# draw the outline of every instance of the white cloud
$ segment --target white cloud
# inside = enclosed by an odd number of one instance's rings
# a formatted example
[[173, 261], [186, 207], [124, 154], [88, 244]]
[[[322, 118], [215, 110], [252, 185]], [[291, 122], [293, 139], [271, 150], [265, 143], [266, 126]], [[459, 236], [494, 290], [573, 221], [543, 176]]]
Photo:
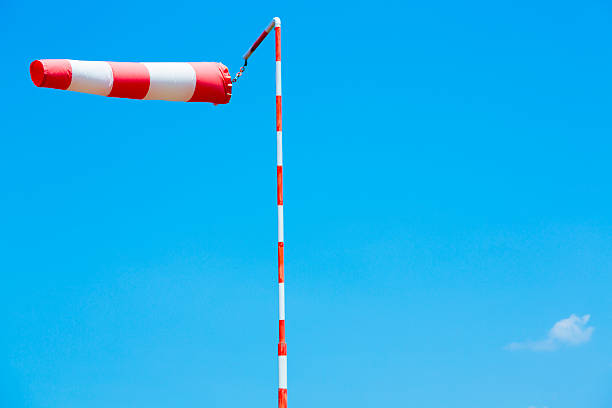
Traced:
[[590, 316], [589, 314], [579, 317], [573, 314], [569, 317], [561, 320], [555, 323], [548, 333], [548, 335], [545, 339], [538, 341], [533, 341], [517, 342], [511, 343], [505, 347], [508, 350], [553, 351], [564, 345], [575, 346], [589, 341], [594, 330], [593, 326], [587, 326]]
[[589, 341], [594, 330], [594, 327], [587, 327], [590, 316], [588, 313], [581, 318], [573, 314], [569, 318], [561, 320], [555, 324], [549, 333], [549, 337], [559, 341], [574, 345], [580, 344]]

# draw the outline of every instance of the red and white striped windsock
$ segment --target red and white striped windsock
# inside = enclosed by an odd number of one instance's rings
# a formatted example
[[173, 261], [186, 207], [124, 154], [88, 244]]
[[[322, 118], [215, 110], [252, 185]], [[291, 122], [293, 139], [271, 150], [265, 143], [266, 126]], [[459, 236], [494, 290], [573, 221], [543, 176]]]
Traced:
[[43, 59], [34, 61], [30, 64], [30, 72], [32, 80], [36, 86], [81, 92], [113, 97], [139, 99], [196, 102], [210, 102], [216, 104], [226, 104], [231, 100], [232, 82], [227, 67], [220, 63], [212, 62], [157, 62], [151, 63], [84, 61], [61, 59]]

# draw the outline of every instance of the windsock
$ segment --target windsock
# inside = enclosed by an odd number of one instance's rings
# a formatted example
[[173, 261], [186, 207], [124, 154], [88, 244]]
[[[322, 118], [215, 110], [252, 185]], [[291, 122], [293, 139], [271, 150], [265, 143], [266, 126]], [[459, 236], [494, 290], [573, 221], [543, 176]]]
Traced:
[[210, 102], [216, 104], [227, 104], [231, 99], [232, 81], [227, 67], [220, 63], [212, 62], [191, 62], [187, 63], [171, 62], [138, 63], [130, 62], [84, 61], [61, 59], [44, 59], [33, 61], [30, 66], [31, 79], [37, 87], [45, 87], [113, 97], [137, 99], [195, 102]]

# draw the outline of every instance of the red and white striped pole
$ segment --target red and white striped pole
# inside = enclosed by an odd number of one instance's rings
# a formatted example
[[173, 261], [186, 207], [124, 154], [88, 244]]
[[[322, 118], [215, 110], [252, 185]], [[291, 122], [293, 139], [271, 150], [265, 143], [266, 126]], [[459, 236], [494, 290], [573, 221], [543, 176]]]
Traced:
[[281, 76], [281, 20], [276, 16], [245, 54], [243, 57], [245, 63], [255, 50], [270, 32], [274, 27], [275, 35], [276, 85], [276, 122], [277, 144], [277, 197], [278, 219], [278, 271], [279, 293], [279, 332], [278, 355], [279, 380], [278, 399], [278, 408], [287, 408], [287, 348], [285, 338], [285, 302], [284, 279], [284, 239], [283, 206], [283, 195], [282, 168], [283, 164], [282, 155], [282, 109]]

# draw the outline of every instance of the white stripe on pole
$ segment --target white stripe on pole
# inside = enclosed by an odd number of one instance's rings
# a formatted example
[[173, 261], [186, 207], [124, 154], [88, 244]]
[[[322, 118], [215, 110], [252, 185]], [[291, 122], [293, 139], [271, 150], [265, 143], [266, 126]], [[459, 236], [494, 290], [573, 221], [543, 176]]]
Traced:
[[283, 205], [278, 205], [278, 242], [284, 242], [284, 235], [283, 216]]
[[187, 101], [192, 98], [196, 85], [196, 73], [193, 67], [188, 63], [144, 63], [150, 74], [150, 83], [149, 90], [144, 99], [160, 99], [172, 101]]
[[277, 166], [282, 166], [282, 131], [277, 131]]
[[281, 96], [281, 61], [276, 61], [276, 71], [275, 69], [276, 75], [276, 96]]
[[279, 283], [279, 320], [285, 320], [285, 298], [284, 283]]
[[279, 388], [282, 389], [287, 389], [287, 356], [285, 355], [281, 355], [283, 356], [278, 356], [279, 370]]
[[72, 91], [81, 92], [106, 96], [110, 93], [113, 85], [113, 73], [109, 63], [102, 61], [87, 61], [69, 60], [72, 70], [72, 79], [68, 90]]

